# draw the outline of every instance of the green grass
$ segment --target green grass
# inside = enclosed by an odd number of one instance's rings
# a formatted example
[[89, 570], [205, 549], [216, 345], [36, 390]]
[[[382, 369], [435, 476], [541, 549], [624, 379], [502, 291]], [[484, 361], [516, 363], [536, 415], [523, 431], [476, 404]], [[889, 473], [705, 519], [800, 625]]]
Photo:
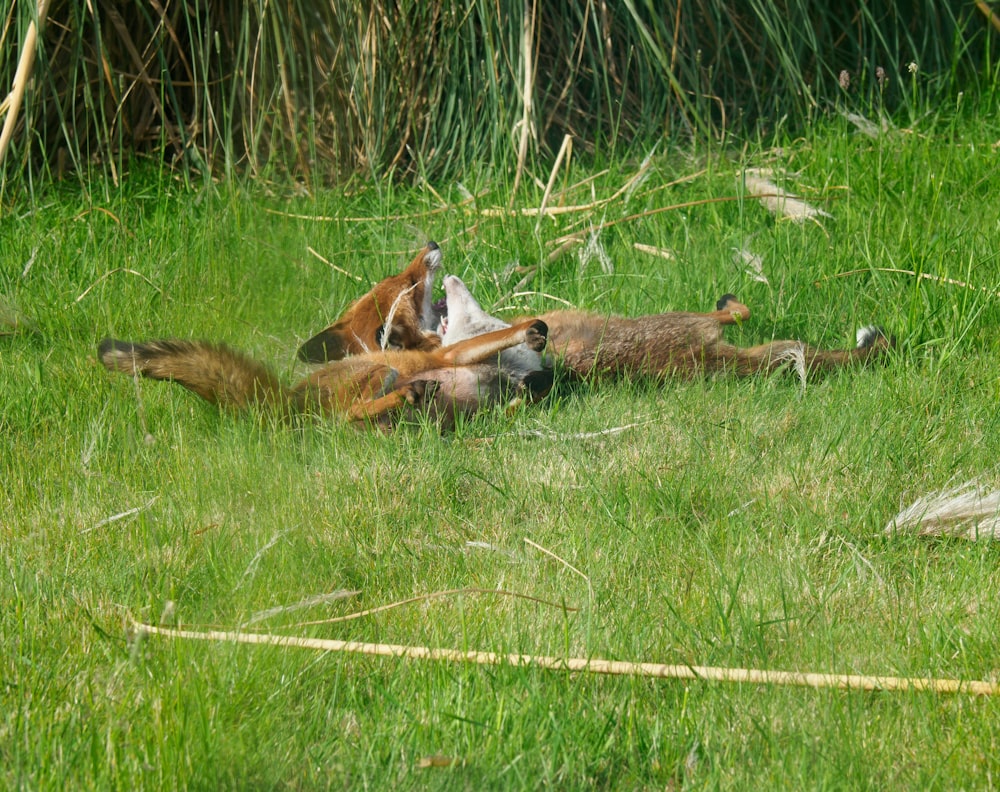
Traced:
[[[920, 693], [865, 693], [567, 675], [528, 668], [484, 668], [128, 636], [130, 619], [231, 629], [260, 611], [343, 589], [361, 593], [256, 623], [260, 631], [465, 649], [825, 672], [996, 679], [1000, 549], [990, 544], [885, 537], [881, 530], [902, 505], [955, 479], [998, 480], [998, 289], [995, 122], [956, 120], [868, 139], [839, 123], [742, 159], [661, 157], [628, 202], [554, 221], [480, 214], [508, 197], [492, 183], [465, 186], [483, 196], [464, 209], [455, 183], [425, 188], [393, 185], [286, 200], [256, 190], [191, 193], [140, 171], [106, 198], [52, 189], [37, 204], [16, 206], [1, 222], [0, 291], [39, 326], [37, 333], [0, 338], [0, 559], [0, 774], [0, 785], [13, 788], [818, 788], [964, 788], [992, 786], [1000, 758], [996, 701]], [[333, 423], [282, 429], [261, 416], [223, 416], [178, 387], [108, 375], [93, 359], [99, 338], [201, 337], [229, 341], [295, 376], [294, 350], [371, 282], [397, 269], [427, 237], [443, 244], [446, 266], [503, 315], [557, 307], [550, 294], [586, 308], [629, 313], [705, 308], [729, 290], [753, 308], [753, 319], [728, 335], [743, 344], [790, 336], [829, 346], [850, 346], [856, 326], [878, 321], [901, 341], [888, 367], [839, 373], [802, 390], [791, 376], [580, 386], [512, 416], [486, 414], [444, 437], [420, 425], [382, 436]], [[767, 161], [797, 174], [788, 186], [835, 216], [819, 225], [776, 222], [755, 200], [714, 203], [620, 223], [599, 234], [614, 270], [569, 252], [545, 264], [553, 240], [572, 228], [693, 200], [738, 195], [738, 167]], [[577, 609], [477, 593], [428, 600], [349, 622], [296, 625], [454, 588], [505, 589]], [[609, 196], [639, 168], [625, 162], [564, 197], [567, 205]], [[761, 254], [768, 286], [733, 264], [734, 247]], [[635, 251], [633, 242], [672, 249], [673, 262]], [[418, 766], [432, 755], [460, 760], [453, 768]], [[309, 246], [362, 282], [340, 275], [306, 250]], [[633, 423], [638, 427], [588, 440], [577, 436]], [[533, 280], [518, 289], [522, 268], [541, 264]], [[968, 288], [886, 269], [962, 280]], [[703, 170], [704, 174], [669, 190], [656, 187]], [[294, 214], [367, 220], [310, 221]], [[525, 187], [522, 207], [541, 202]], [[592, 174], [573, 170], [566, 185]]]

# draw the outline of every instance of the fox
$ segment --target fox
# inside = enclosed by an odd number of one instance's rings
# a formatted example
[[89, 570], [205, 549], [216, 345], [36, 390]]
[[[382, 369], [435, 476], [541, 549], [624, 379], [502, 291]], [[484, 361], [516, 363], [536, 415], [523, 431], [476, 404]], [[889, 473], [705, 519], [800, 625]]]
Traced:
[[317, 414], [322, 417], [342, 415], [352, 422], [366, 422], [389, 428], [404, 417], [425, 412], [447, 429], [463, 416], [469, 416], [506, 398], [512, 386], [495, 364], [500, 352], [522, 344], [536, 352], [544, 349], [548, 328], [539, 320], [527, 319], [514, 325], [479, 335], [444, 348], [372, 351], [325, 364], [292, 387], [285, 386], [267, 366], [223, 344], [172, 339], [136, 343], [107, 338], [98, 344], [98, 359], [109, 371], [175, 382], [213, 404], [235, 412], [256, 408], [285, 420], [299, 414]]
[[[456, 275], [446, 275], [442, 282], [446, 297], [444, 309], [439, 322], [438, 332], [442, 346], [447, 347], [488, 332], [510, 328], [510, 324], [485, 312], [463, 281]], [[542, 352], [522, 343], [499, 352], [497, 363], [500, 371], [507, 377], [518, 394], [528, 396], [531, 401], [539, 400], [550, 391], [553, 384], [553, 372], [552, 361], [543, 357]]]
[[[545, 312], [538, 316], [548, 327], [548, 354], [558, 361], [558, 369], [573, 378], [592, 379], [651, 377], [657, 379], [724, 373], [745, 376], [792, 368], [803, 381], [842, 367], [884, 359], [896, 341], [876, 324], [858, 329], [855, 348], [823, 350], [797, 340], [779, 340], [744, 348], [725, 342], [723, 333], [726, 326], [749, 321], [752, 312], [731, 293], [718, 299], [714, 312], [674, 311], [631, 318], [570, 309]], [[447, 318], [439, 322], [437, 336], [430, 332], [435, 306], [397, 312], [392, 331], [404, 349], [408, 338], [427, 346], [443, 338], [467, 338], [465, 328], [496, 328], [507, 324], [486, 314], [458, 278], [448, 275], [444, 286], [464, 294], [446, 303], [464, 306], [464, 319]], [[375, 313], [370, 295], [378, 291], [380, 304], [412, 301], [407, 278], [383, 280], [370, 294], [355, 303], [339, 320], [317, 335], [328, 347], [349, 349], [350, 339], [361, 337], [363, 330], [377, 324], [371, 318]], [[421, 296], [426, 302], [434, 276], [419, 268], [422, 252], [406, 272], [416, 267], [427, 285]], [[506, 373], [522, 379], [526, 373], [509, 363], [520, 351], [506, 351]], [[301, 351], [302, 359], [314, 359]]]
[[437, 325], [437, 316], [433, 309], [432, 291], [436, 274], [441, 266], [442, 254], [437, 242], [429, 241], [402, 272], [380, 281], [367, 293], [353, 302], [339, 319], [303, 343], [298, 350], [298, 357], [305, 362], [321, 364], [342, 359], [347, 356], [367, 353], [382, 349], [413, 349], [429, 351], [440, 346], [440, 338], [433, 332]]
[[559, 362], [561, 367], [577, 377], [594, 379], [648, 377], [663, 379], [670, 376], [691, 377], [704, 374], [727, 373], [742, 376], [774, 372], [791, 366], [802, 380], [852, 364], [864, 363], [884, 357], [896, 342], [881, 327], [870, 325], [857, 330], [856, 347], [840, 350], [822, 350], [797, 340], [779, 340], [744, 348], [726, 342], [722, 334], [726, 326], [746, 322], [750, 317], [750, 309], [731, 294], [725, 294], [719, 299], [713, 312], [670, 312], [633, 318], [573, 310], [560, 310], [538, 314], [548, 327], [548, 350]]
[[[548, 354], [558, 360], [558, 369], [574, 378], [695, 377], [701, 374], [728, 373], [743, 376], [792, 368], [803, 381], [841, 367], [884, 359], [896, 340], [875, 324], [858, 329], [855, 348], [826, 351], [797, 340], [777, 340], [746, 348], [727, 343], [722, 335], [726, 326], [749, 321], [751, 311], [732, 294], [725, 294], [717, 301], [715, 311], [705, 313], [676, 311], [631, 318], [577, 310], [555, 310], [538, 315], [548, 328]], [[477, 330], [501, 328], [506, 323], [485, 313], [457, 276], [446, 276], [444, 285], [455, 292], [446, 300], [445, 317], [457, 306], [464, 312], [461, 317], [454, 314], [443, 321], [437, 317], [431, 293], [436, 273], [442, 264], [439, 245], [430, 241], [402, 274], [387, 278], [350, 306], [342, 317], [301, 346], [298, 357], [309, 362], [321, 362], [368, 350], [371, 345], [383, 342], [384, 326], [389, 326], [390, 341], [395, 348], [432, 349], [448, 337], [453, 342]], [[523, 351], [509, 350], [500, 362], [501, 373], [523, 384], [529, 368], [542, 373], [548, 368], [524, 357], [518, 366], [510, 362]], [[389, 306], [397, 306], [391, 322], [386, 322]]]

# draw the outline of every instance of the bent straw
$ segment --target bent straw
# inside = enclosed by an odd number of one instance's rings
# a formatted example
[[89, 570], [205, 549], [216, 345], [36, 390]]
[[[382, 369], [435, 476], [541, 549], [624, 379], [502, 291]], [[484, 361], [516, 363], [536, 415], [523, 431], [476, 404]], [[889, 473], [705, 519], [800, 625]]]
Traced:
[[872, 691], [929, 691], [946, 694], [964, 693], [981, 696], [1000, 695], [1000, 685], [985, 681], [778, 671], [758, 669], [677, 665], [575, 658], [562, 658], [511, 653], [507, 654], [400, 645], [357, 642], [266, 634], [217, 631], [195, 631], [165, 628], [134, 622], [134, 628], [139, 635], [156, 635], [181, 639], [291, 647], [375, 656], [468, 663], [493, 666], [536, 667], [548, 670], [612, 675], [770, 685]]
[[36, 54], [36, 45], [38, 29], [44, 25], [48, 12], [49, 0], [39, 0], [37, 8], [37, 25], [35, 20], [30, 22], [23, 42], [22, 49], [8, 101], [7, 113], [0, 136], [0, 165], [4, 161], [10, 142], [21, 104], [32, 72]]

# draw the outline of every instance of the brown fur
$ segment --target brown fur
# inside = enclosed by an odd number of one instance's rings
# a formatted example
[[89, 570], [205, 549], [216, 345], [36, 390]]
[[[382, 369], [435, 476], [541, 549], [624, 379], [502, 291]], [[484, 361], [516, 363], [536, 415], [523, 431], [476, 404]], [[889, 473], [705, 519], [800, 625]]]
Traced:
[[541, 321], [526, 320], [512, 327], [476, 337], [443, 349], [373, 352], [326, 364], [291, 388], [286, 387], [267, 367], [225, 346], [196, 341], [166, 340], [133, 344], [106, 338], [98, 347], [98, 357], [107, 369], [137, 376], [174, 381], [212, 403], [238, 411], [255, 405], [283, 417], [296, 413], [317, 412], [324, 415], [345, 415], [352, 420], [367, 420], [386, 423], [410, 408], [425, 409], [448, 425], [459, 414], [471, 414], [502, 399], [505, 390], [504, 378], [498, 373], [495, 361], [500, 351], [521, 343], [540, 351], [545, 345], [547, 329]]
[[579, 376], [689, 376], [701, 373], [728, 372], [742, 376], [762, 372], [769, 373], [786, 366], [799, 367], [803, 375], [825, 372], [850, 363], [863, 362], [885, 353], [893, 342], [876, 328], [867, 328], [857, 347], [846, 350], [820, 350], [798, 341], [779, 340], [743, 349], [723, 340], [723, 326], [748, 320], [751, 311], [731, 295], [724, 295], [713, 313], [674, 312], [628, 319], [576, 311], [555, 311], [539, 316], [549, 326], [549, 348], [568, 370]]
[[[365, 295], [353, 302], [341, 318], [305, 342], [298, 351], [299, 358], [307, 362], [322, 363], [386, 348], [431, 350], [441, 345], [438, 336], [432, 332], [435, 328], [436, 320], [431, 314], [431, 290], [435, 273], [440, 266], [441, 254], [437, 244], [429, 241], [403, 272], [385, 279], [377, 284]], [[389, 337], [384, 339], [386, 321], [391, 317]]]
[[[743, 349], [723, 340], [723, 326], [748, 320], [751, 312], [731, 294], [720, 299], [715, 311], [705, 313], [673, 312], [629, 318], [572, 310], [552, 311], [540, 317], [549, 327], [549, 347], [566, 371], [580, 377], [693, 376], [702, 373], [726, 372], [742, 376], [760, 372], [769, 373], [787, 367], [795, 369], [803, 377], [883, 357], [893, 345], [893, 340], [877, 327], [866, 328], [860, 333], [857, 347], [841, 350], [821, 350], [796, 340], [779, 340]], [[411, 279], [395, 276], [385, 280], [370, 293], [353, 305], [344, 316], [316, 337], [332, 334], [340, 340], [361, 336], [372, 324], [371, 296], [378, 291], [380, 304], [390, 304]], [[426, 332], [417, 333], [412, 318], [408, 331], [400, 328], [398, 338], [405, 348], [408, 339], [416, 339], [417, 348], [426, 343]], [[407, 271], [419, 265], [420, 255]]]

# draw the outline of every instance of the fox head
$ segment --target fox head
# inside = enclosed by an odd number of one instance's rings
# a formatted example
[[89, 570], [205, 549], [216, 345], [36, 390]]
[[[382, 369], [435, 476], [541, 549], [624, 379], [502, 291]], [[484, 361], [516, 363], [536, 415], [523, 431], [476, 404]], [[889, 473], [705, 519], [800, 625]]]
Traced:
[[374, 286], [367, 294], [356, 300], [338, 320], [305, 342], [298, 350], [298, 357], [306, 362], [321, 363], [340, 359], [348, 355], [374, 351], [381, 348], [430, 349], [440, 345], [433, 331], [436, 321], [431, 299], [434, 278], [441, 265], [442, 255], [436, 242], [428, 242], [403, 272], [385, 279]]
[[[439, 332], [443, 346], [448, 346], [476, 336], [511, 327], [508, 323], [485, 312], [461, 279], [453, 275], [447, 275], [443, 281], [447, 304], [447, 313], [441, 320]], [[525, 386], [534, 397], [539, 397], [549, 390], [552, 384], [552, 372], [550, 363], [539, 353], [522, 344], [502, 351], [499, 356], [499, 368], [517, 386]]]

